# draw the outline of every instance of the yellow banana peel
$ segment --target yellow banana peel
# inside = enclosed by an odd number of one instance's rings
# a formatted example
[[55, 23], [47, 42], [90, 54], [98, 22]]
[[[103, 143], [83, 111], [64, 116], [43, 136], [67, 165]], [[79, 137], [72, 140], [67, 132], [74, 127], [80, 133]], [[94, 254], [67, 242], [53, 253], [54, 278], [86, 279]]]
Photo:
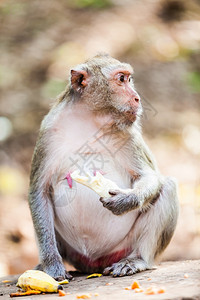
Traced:
[[103, 275], [100, 273], [94, 273], [89, 275], [88, 274], [87, 279], [93, 278], [100, 277]]
[[17, 286], [21, 288], [25, 291], [29, 291], [31, 290], [49, 293], [59, 292], [57, 291], [62, 288], [61, 284], [69, 283], [69, 281], [67, 280], [61, 281], [59, 282], [44, 272], [37, 270], [28, 270], [22, 274], [18, 279]]

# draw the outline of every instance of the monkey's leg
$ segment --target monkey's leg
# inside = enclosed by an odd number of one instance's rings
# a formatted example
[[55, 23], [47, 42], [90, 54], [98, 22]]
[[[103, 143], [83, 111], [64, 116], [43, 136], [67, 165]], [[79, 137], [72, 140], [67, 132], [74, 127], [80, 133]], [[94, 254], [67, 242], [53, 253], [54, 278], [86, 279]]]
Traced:
[[38, 243], [39, 249], [40, 264], [35, 268], [45, 272], [57, 280], [62, 280], [66, 278], [70, 279], [73, 277], [67, 273], [63, 264], [61, 256], [58, 251], [56, 243], [55, 233], [54, 226], [54, 219], [53, 208], [50, 199], [42, 193], [38, 193], [31, 191], [29, 198], [30, 207], [33, 221]]
[[178, 211], [178, 204], [177, 197], [176, 184], [172, 178], [166, 178], [157, 200], [151, 206], [146, 212], [141, 212], [141, 213], [133, 229], [133, 250], [130, 255], [109, 267], [105, 268], [104, 275], [109, 275], [112, 271], [113, 277], [120, 276], [131, 275], [138, 272], [151, 268], [154, 263], [155, 258], [166, 248], [171, 239], [175, 229], [177, 221]]

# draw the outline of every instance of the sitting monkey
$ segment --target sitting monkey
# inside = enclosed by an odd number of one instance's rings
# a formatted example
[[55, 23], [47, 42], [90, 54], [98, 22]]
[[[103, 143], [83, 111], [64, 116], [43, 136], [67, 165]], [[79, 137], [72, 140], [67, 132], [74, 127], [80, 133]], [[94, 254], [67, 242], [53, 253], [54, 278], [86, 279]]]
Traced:
[[[175, 229], [178, 212], [177, 191], [174, 179], [161, 175], [151, 152], [143, 140], [140, 123], [142, 108], [140, 97], [134, 89], [132, 68], [129, 64], [123, 63], [107, 55], [98, 55], [91, 59], [71, 70], [71, 77], [67, 87], [44, 119], [42, 123], [33, 158], [30, 182], [29, 203], [38, 243], [40, 262], [36, 268], [44, 271], [56, 279], [72, 278], [63, 265], [62, 259], [67, 261], [83, 272], [101, 272], [105, 275], [121, 276], [128, 275], [151, 268], [159, 254], [164, 250], [170, 241]], [[114, 182], [120, 189], [110, 189], [108, 197], [101, 197], [88, 187], [74, 181], [70, 175], [77, 170], [83, 175], [88, 172], [94, 177], [97, 171], [107, 178]]]

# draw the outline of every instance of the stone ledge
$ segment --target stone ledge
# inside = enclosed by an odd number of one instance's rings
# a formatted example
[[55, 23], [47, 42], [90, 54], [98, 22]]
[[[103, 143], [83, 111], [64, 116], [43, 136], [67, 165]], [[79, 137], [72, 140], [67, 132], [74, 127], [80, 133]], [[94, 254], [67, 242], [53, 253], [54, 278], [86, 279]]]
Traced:
[[[65, 292], [71, 293], [62, 299], [72, 300], [76, 299], [76, 294], [82, 294], [89, 293], [92, 295], [91, 299], [104, 300], [112, 299], [117, 300], [125, 299], [129, 300], [136, 299], [148, 299], [152, 300], [156, 299], [191, 300], [200, 300], [200, 260], [193, 260], [188, 261], [163, 262], [153, 270], [143, 272], [130, 276], [118, 278], [114, 278], [109, 276], [103, 276], [99, 278], [87, 279], [86, 281], [86, 276], [75, 273], [74, 280], [64, 287]], [[17, 291], [15, 284], [19, 276], [15, 275], [13, 276], [8, 276], [0, 279], [0, 300], [6, 299], [10, 299], [9, 294]], [[144, 289], [151, 286], [164, 287], [166, 292], [162, 294], [150, 295], [146, 295], [143, 293], [136, 293], [132, 290], [125, 290], [125, 287], [129, 287], [136, 279]], [[15, 299], [33, 300], [50, 299], [59, 299], [58, 294], [46, 294], [44, 295], [31, 295], [31, 296], [12, 298]], [[10, 280], [10, 283], [3, 283], [4, 280]], [[100, 294], [97, 296], [93, 295], [96, 293]], [[187, 279], [183, 276], [187, 274]], [[110, 282], [112, 284], [105, 285]], [[147, 279], [151, 278], [151, 280]]]

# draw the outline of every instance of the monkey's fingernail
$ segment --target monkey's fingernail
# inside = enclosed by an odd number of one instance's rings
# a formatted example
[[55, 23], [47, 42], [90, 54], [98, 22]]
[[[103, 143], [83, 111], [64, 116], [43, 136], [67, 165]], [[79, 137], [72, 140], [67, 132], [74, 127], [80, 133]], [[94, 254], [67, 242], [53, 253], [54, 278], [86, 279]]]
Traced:
[[74, 279], [73, 278], [73, 277], [70, 273], [66, 272], [66, 278], [70, 280]]
[[110, 272], [111, 268], [109, 267], [105, 269], [104, 268], [103, 275], [105, 276], [110, 274]]
[[70, 172], [68, 172], [65, 178], [66, 179], [67, 179], [68, 184], [71, 189], [72, 187], [72, 178]]
[[114, 191], [112, 190], [108, 192], [110, 193], [108, 194], [112, 195], [116, 195], [117, 193]]

